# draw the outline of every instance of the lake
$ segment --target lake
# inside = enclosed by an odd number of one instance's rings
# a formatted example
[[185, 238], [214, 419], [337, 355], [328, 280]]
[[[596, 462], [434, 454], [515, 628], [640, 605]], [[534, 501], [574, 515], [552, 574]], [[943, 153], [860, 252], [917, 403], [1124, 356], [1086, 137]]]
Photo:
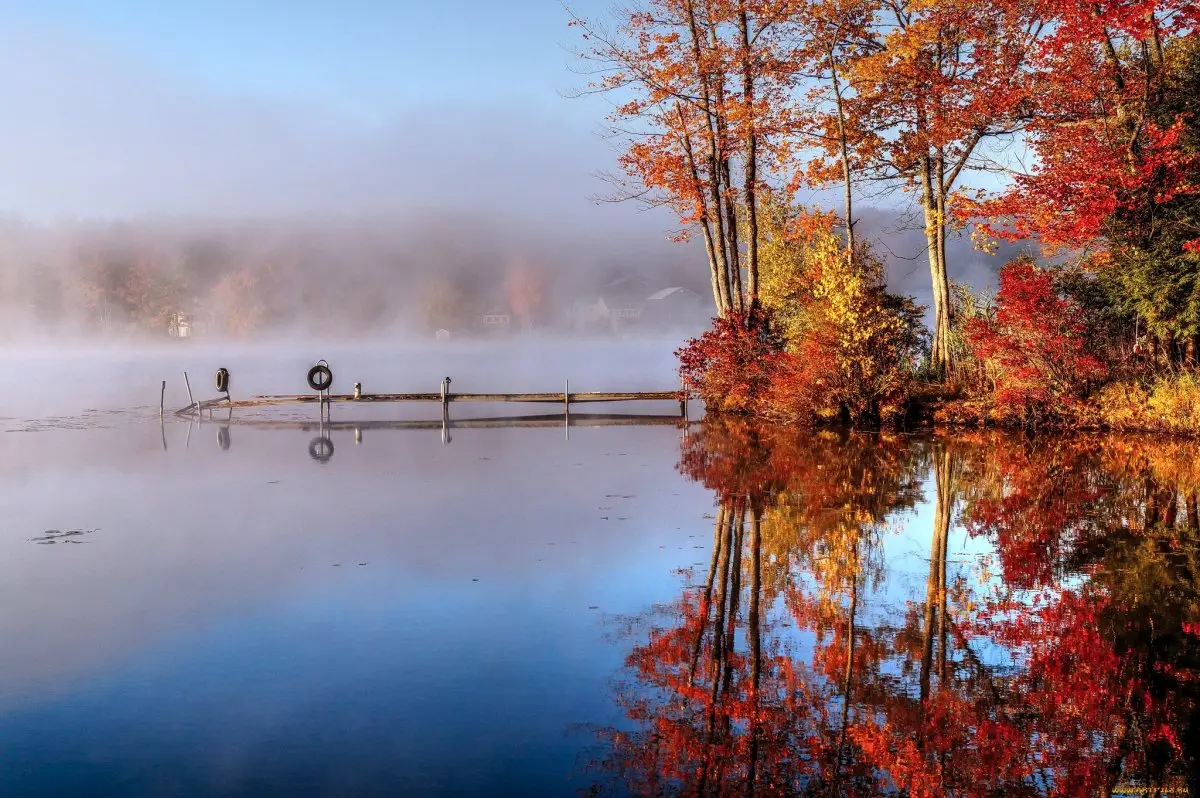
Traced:
[[[189, 369], [194, 391], [208, 398], [214, 367], [230, 367], [233, 392], [298, 391], [314, 357], [329, 357], [341, 389], [434, 391], [445, 373], [459, 390], [552, 390], [671, 389], [670, 346], [654, 343], [540, 345], [519, 354], [497, 347], [281, 355], [267, 347], [228, 355], [205, 350], [5, 356], [0, 430], [0, 796], [751, 795], [1063, 795], [1200, 793], [1200, 611], [1197, 501], [1200, 449], [1195, 443], [1126, 436], [809, 432], [717, 419], [655, 425], [386, 429], [265, 428], [245, 421], [316, 421], [316, 407], [238, 415], [234, 423], [158, 420], [159, 380], [168, 379], [168, 408], [186, 405], [179, 371]], [[333, 406], [333, 420], [437, 419], [437, 407], [363, 409]], [[512, 414], [520, 408], [451, 408], [456, 418]]]

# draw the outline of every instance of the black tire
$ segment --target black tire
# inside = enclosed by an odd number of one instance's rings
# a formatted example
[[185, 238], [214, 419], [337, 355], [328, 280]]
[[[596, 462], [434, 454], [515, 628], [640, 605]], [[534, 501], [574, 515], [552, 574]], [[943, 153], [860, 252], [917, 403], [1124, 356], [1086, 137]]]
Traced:
[[334, 446], [330, 438], [324, 436], [320, 436], [313, 439], [310, 443], [308, 449], [310, 458], [320, 463], [326, 463], [331, 459], [334, 453]]
[[226, 368], [222, 367], [217, 370], [215, 378], [215, 386], [217, 391], [221, 393], [228, 393], [229, 389], [230, 374]]
[[330, 390], [334, 378], [330, 369], [327, 365], [319, 364], [312, 367], [307, 374], [307, 381], [311, 389], [318, 392]]
[[226, 451], [230, 449], [231, 443], [231, 436], [229, 427], [225, 426], [218, 429], [218, 443], [221, 450]]

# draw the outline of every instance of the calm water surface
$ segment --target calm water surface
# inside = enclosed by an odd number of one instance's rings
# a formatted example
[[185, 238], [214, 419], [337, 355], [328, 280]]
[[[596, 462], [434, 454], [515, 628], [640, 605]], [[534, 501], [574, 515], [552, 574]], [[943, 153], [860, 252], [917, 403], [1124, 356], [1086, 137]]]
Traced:
[[1126, 438], [816, 434], [709, 420], [689, 426], [512, 428], [425, 430], [337, 429], [313, 456], [313, 430], [158, 421], [156, 406], [114, 413], [66, 404], [45, 415], [9, 411], [0, 448], [0, 796], [709, 795], [1098, 795], [1148, 787], [1200, 794], [1200, 598], [1196, 586], [1200, 450], [1193, 444]]

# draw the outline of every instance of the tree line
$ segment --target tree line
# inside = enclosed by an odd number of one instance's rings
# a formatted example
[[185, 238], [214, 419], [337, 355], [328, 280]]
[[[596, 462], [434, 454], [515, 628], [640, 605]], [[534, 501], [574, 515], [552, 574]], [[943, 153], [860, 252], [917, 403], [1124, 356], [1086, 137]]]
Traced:
[[445, 327], [456, 333], [472, 331], [492, 307], [511, 315], [514, 328], [552, 325], [565, 297], [586, 296], [610, 274], [629, 267], [660, 276], [666, 285], [678, 279], [672, 263], [653, 251], [632, 262], [620, 247], [573, 247], [568, 233], [555, 242], [550, 236], [513, 233], [478, 237], [457, 235], [448, 224], [408, 218], [387, 223], [288, 220], [182, 221], [143, 219], [106, 222], [68, 222], [40, 225], [14, 220], [0, 221], [0, 336], [32, 337], [110, 334], [125, 337], [164, 337], [174, 314], [186, 313], [208, 334], [242, 339], [277, 332], [355, 335], [374, 331], [429, 332]]
[[[619, 193], [674, 208], [686, 233], [703, 240], [717, 318], [713, 336], [685, 350], [684, 376], [716, 378], [734, 406], [784, 380], [799, 392], [825, 393], [825, 380], [852, 384], [836, 407], [795, 407], [784, 415], [889, 415], [914, 388], [900, 384], [913, 375], [1006, 406], [1006, 384], [1044, 383], [1008, 394], [1025, 420], [1046, 414], [1045, 392], [1080, 399], [1105, 379], [1192, 369], [1200, 356], [1200, 10], [1189, 0], [984, 0], [649, 0], [643, 7], [619, 11], [611, 23], [575, 17], [597, 90], [614, 96], [613, 131], [625, 139]], [[994, 346], [996, 335], [1014, 341], [1032, 328], [1004, 324], [1002, 305], [1042, 278], [1013, 263], [999, 297], [979, 297], [952, 282], [946, 240], [968, 230], [982, 248], [1017, 239], [1037, 248], [1060, 310], [1073, 314], [1058, 335], [1080, 337], [1105, 368], [1059, 392], [1036, 364], [1006, 362]], [[880, 256], [856, 229], [856, 202], [882, 192], [900, 192], [912, 201], [924, 234], [932, 303], [929, 329], [882, 286]], [[719, 354], [737, 342], [769, 352], [808, 353], [767, 374], [752, 364], [743, 374], [717, 375], [733, 361], [756, 364], [762, 359]], [[834, 213], [796, 205], [799, 190], [837, 188], [842, 208]], [[818, 372], [808, 366], [815, 357], [830, 366]]]

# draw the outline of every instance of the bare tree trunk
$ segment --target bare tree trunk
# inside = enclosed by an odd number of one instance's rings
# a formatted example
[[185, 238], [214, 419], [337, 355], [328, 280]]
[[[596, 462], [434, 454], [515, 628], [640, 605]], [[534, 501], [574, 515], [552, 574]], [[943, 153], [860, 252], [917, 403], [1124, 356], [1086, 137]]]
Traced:
[[[714, 116], [716, 127], [721, 194], [724, 204], [727, 245], [726, 256], [729, 267], [732, 301], [732, 307], [739, 313], [745, 309], [742, 285], [736, 201], [732, 195], [732, 179], [729, 152], [729, 135], [726, 105], [725, 74], [723, 70], [710, 80], [714, 103]], [[719, 55], [720, 47], [715, 26], [710, 19], [708, 24], [711, 52]]]
[[842, 169], [844, 196], [844, 215], [847, 256], [852, 262], [856, 255], [852, 194], [851, 173], [844, 107], [840, 81], [834, 51], [831, 47], [828, 54], [828, 59], [835, 99], [838, 125], [839, 155]]
[[951, 348], [951, 330], [953, 322], [953, 310], [950, 299], [946, 246], [947, 204], [947, 197], [950, 190], [946, 180], [944, 152], [940, 147], [937, 152], [936, 169], [937, 211], [936, 228], [938, 247], [938, 262], [939, 274], [938, 289], [940, 293], [939, 301], [942, 309], [942, 314], [938, 330], [943, 337], [944, 360], [942, 366], [948, 373], [953, 367], [953, 352]]
[[934, 327], [932, 338], [931, 363], [935, 372], [942, 375], [947, 374], [951, 365], [948, 290], [944, 255], [944, 219], [941, 215], [941, 204], [934, 184], [933, 159], [927, 155], [920, 160], [925, 233], [931, 273], [934, 311]]
[[679, 104], [677, 102], [676, 109], [682, 132], [682, 141], [695, 191], [701, 206], [701, 212], [699, 222], [709, 262], [711, 284], [717, 315], [722, 317], [726, 315], [729, 309], [726, 303], [720, 275], [722, 270], [718, 262], [716, 248], [709, 219], [710, 213], [696, 162], [690, 134], [687, 128], [687, 122]]
[[715, 120], [716, 113], [713, 104], [710, 80], [707, 71], [693, 0], [686, 0], [685, 7], [687, 14], [693, 54], [697, 71], [701, 98], [701, 110], [704, 116], [708, 151], [706, 155], [708, 188], [710, 194], [708, 211], [711, 215], [714, 246], [713, 250], [718, 271], [718, 287], [722, 295], [723, 315], [734, 306], [732, 297], [723, 208], [724, 199], [721, 181], [720, 158], [721, 147]]
[[739, 0], [739, 21], [741, 37], [743, 84], [743, 100], [746, 116], [746, 129], [744, 183], [744, 190], [747, 218], [747, 278], [748, 308], [754, 308], [758, 300], [758, 235], [757, 212], [757, 142], [754, 82], [755, 76], [750, 42], [749, 23], [744, 0]]

